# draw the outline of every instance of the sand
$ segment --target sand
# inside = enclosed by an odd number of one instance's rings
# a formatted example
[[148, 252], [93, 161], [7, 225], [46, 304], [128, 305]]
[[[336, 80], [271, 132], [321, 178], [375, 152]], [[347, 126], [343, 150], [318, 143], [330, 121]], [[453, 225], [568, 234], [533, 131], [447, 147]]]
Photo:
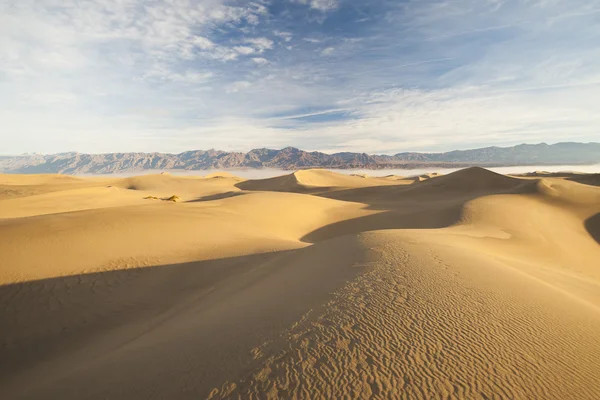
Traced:
[[596, 176], [582, 174], [503, 176], [477, 167], [441, 176], [379, 178], [341, 175], [326, 171], [308, 170], [266, 180], [244, 180], [222, 172], [204, 177], [178, 177], [165, 174], [114, 179], [82, 178], [54, 175], [0, 175], [0, 391], [2, 398], [153, 399], [191, 398], [322, 399], [343, 398], [600, 399], [600, 190]]

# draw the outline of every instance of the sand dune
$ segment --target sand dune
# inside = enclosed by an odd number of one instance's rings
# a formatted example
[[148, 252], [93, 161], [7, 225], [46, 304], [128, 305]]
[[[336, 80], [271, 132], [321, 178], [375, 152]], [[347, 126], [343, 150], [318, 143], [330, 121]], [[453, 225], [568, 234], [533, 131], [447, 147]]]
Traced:
[[325, 170], [300, 170], [291, 174], [272, 178], [259, 180], [249, 180], [238, 184], [237, 187], [244, 190], [264, 191], [305, 192], [317, 192], [335, 189], [379, 186], [397, 184], [398, 182], [390, 182], [390, 179], [352, 175], [347, 175], [339, 174]]
[[0, 174], [0, 185], [24, 186], [31, 185], [38, 185], [43, 187], [60, 184], [66, 184], [73, 183], [78, 184], [84, 182], [85, 179], [67, 175], [53, 174], [30, 174], [26, 175], [10, 174]]
[[189, 199], [231, 191], [237, 190], [235, 185], [243, 180], [230, 174], [222, 173], [217, 174], [212, 174], [205, 177], [175, 176], [168, 174], [146, 175], [122, 179], [112, 182], [113, 186], [125, 189], [158, 194], [163, 195], [169, 194], [170, 195], [177, 194]]
[[13, 218], [85, 210], [138, 205], [146, 205], [148, 198], [167, 199], [174, 195], [184, 201], [200, 200], [211, 196], [239, 192], [235, 185], [243, 180], [230, 174], [217, 174], [205, 177], [179, 177], [166, 174], [156, 174], [121, 179], [93, 178], [87, 179], [49, 175], [47, 182], [43, 182], [43, 176], [33, 175], [24, 175], [22, 182], [6, 174], [0, 180], [0, 199], [5, 199], [0, 210], [0, 218]]
[[18, 198], [70, 189], [77, 187], [82, 187], [95, 186], [96, 183], [83, 180], [75, 177], [60, 175], [18, 175], [0, 174], [0, 200], [12, 198]]
[[146, 205], [105, 208], [24, 218], [0, 220], [0, 237], [5, 265], [0, 272], [0, 280], [5, 283], [108, 270], [192, 260], [202, 260], [302, 247], [310, 244], [299, 239], [323, 225], [372, 213], [359, 204], [288, 193], [250, 193], [245, 195], [215, 201], [180, 203], [148, 201]]
[[428, 180], [428, 179], [440, 176], [440, 174], [436, 173], [428, 173], [420, 175], [411, 177], [408, 179], [412, 179], [415, 183], [418, 182], [422, 182]]
[[584, 184], [596, 186], [600, 186], [600, 174], [588, 173], [564, 172], [557, 172], [535, 171], [536, 172], [514, 175], [518, 177], [550, 178], [548, 177], [556, 178], [560, 178], [573, 181]]
[[[421, 181], [339, 175], [328, 171], [309, 170], [271, 179], [246, 181], [223, 173], [200, 178], [157, 175], [120, 179], [84, 179], [56, 176], [0, 176], [0, 302], [0, 390], [5, 398], [157, 399], [170, 398], [329, 398], [600, 399], [600, 190], [586, 175], [507, 177], [476, 167], [442, 176], [429, 176]], [[176, 194], [180, 202], [159, 201]]]

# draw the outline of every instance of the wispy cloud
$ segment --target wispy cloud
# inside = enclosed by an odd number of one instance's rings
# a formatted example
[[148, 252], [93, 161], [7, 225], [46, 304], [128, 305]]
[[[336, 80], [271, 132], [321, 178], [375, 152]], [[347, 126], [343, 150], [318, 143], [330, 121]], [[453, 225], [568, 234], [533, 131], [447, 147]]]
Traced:
[[307, 5], [311, 8], [324, 12], [335, 10], [339, 7], [339, 0], [296, 0], [298, 3]]
[[277, 37], [281, 38], [282, 39], [286, 42], [290, 42], [292, 40], [293, 36], [293, 34], [289, 32], [281, 31], [274, 31], [273, 34]]
[[[455, 59], [451, 57], [444, 57], [446, 58], [441, 58], [411, 62], [412, 63], [398, 64], [390, 65], [383, 67], [366, 70], [361, 70], [351, 73], [351, 75], [364, 75], [391, 69], [400, 69], [408, 67], [417, 66], [426, 64], [439, 63], [446, 61], [449, 61]], [[348, 76], [348, 74], [345, 75]]]
[[269, 61], [267, 59], [260, 57], [256, 57], [251, 59], [257, 64], [260, 65], [264, 65], [269, 64]]
[[274, 42], [271, 40], [267, 38], [263, 37], [260, 37], [256, 38], [249, 38], [245, 39], [245, 43], [247, 43], [253, 45], [257, 52], [261, 53], [265, 51], [273, 48]]
[[347, 108], [337, 108], [335, 109], [331, 109], [306, 113], [287, 115], [274, 118], [274, 120], [282, 120], [297, 119], [309, 117], [325, 115], [335, 113], [346, 112], [351, 110]]
[[424, 40], [433, 40], [454, 37], [466, 35], [470, 35], [492, 31], [513, 28], [513, 25], [501, 25], [499, 26], [489, 27], [458, 32], [448, 33], [440, 35], [429, 37]]
[[238, 53], [246, 55], [254, 53], [256, 51], [253, 47], [245, 46], [235, 46], [234, 49]]

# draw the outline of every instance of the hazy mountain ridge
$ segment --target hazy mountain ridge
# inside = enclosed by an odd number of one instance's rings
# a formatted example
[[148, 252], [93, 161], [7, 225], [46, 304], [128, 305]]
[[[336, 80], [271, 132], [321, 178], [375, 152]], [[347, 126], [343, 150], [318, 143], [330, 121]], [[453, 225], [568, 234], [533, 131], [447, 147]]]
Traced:
[[523, 165], [595, 164], [600, 162], [600, 143], [578, 143], [568, 142], [551, 145], [545, 144], [524, 144], [511, 147], [490, 147], [468, 150], [458, 150], [442, 153], [425, 153], [407, 152], [394, 155], [369, 155], [365, 153], [357, 153], [345, 152], [330, 154], [319, 152], [309, 152], [290, 147], [279, 150], [262, 148], [252, 150], [246, 153], [238, 152], [228, 152], [214, 149], [189, 151], [177, 154], [159, 153], [129, 153], [83, 154], [74, 152], [46, 155], [0, 156], [0, 171], [7, 173], [55, 173], [74, 174], [130, 172], [159, 169], [181, 169], [185, 170], [251, 168], [277, 168], [290, 170], [316, 167], [345, 169], [356, 168], [374, 169], [397, 168], [447, 167]]

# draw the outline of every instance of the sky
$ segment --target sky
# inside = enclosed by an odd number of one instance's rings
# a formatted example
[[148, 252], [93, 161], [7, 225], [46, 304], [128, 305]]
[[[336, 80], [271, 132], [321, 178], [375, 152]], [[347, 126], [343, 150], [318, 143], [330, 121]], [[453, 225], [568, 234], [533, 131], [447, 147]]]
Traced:
[[79, 152], [175, 152], [214, 148], [229, 151], [247, 151], [254, 148], [281, 148], [289, 146], [330, 153], [344, 151], [391, 154], [403, 151], [437, 151], [530, 143], [572, 141], [600, 141], [600, 0], [259, 0], [255, 1], [197, 0], [0, 0], [0, 154]]

